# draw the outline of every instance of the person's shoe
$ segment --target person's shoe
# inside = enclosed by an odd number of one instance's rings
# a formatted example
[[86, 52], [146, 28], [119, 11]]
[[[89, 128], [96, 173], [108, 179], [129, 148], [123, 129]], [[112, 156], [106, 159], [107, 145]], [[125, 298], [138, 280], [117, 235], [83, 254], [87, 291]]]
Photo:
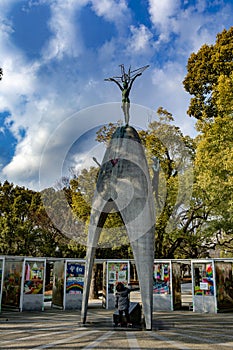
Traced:
[[132, 327], [132, 323], [127, 323], [127, 327]]
[[123, 325], [120, 323], [118, 323], [117, 326], [121, 327]]

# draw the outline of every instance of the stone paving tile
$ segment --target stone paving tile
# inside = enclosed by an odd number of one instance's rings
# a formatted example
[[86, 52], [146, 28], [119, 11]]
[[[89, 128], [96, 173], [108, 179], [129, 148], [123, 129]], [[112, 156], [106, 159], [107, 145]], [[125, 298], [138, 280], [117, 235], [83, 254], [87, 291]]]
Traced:
[[84, 326], [81, 322], [80, 311], [65, 311], [53, 309], [47, 309], [43, 312], [15, 312], [2, 310], [0, 314], [0, 350], [12, 349], [31, 350], [54, 349], [58, 350], [67, 349], [99, 349], [103, 350], [112, 349], [129, 349], [133, 350], [140, 349], [144, 350], [151, 349], [161, 349], [171, 350], [175, 349], [188, 350], [218, 350], [233, 349], [233, 313], [219, 314], [197, 314], [190, 311], [156, 312], [153, 315], [153, 327], [152, 331], [145, 331], [143, 327], [123, 328], [113, 327], [112, 310], [105, 310], [99, 307], [89, 308], [87, 316], [87, 322]]

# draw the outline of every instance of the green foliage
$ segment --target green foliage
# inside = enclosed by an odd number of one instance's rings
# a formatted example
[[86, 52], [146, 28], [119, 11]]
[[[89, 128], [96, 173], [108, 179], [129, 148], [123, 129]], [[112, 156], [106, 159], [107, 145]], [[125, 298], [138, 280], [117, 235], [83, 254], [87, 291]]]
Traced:
[[[60, 247], [60, 255], [65, 255], [69, 253], [72, 257], [72, 251], [77, 251], [77, 243], [72, 250], [68, 239], [56, 228], [48, 215], [42, 202], [40, 193], [17, 186], [15, 186], [6, 181], [2, 186], [0, 183], [0, 254], [5, 255], [41, 256], [56, 256], [56, 247]], [[83, 249], [81, 246], [81, 250], [83, 253]], [[57, 203], [58, 208], [60, 203]]]
[[194, 142], [190, 137], [184, 136], [179, 128], [172, 124], [174, 120], [172, 114], [160, 107], [157, 111], [159, 117], [158, 121], [150, 123], [147, 131], [139, 132], [145, 146], [149, 167], [151, 167], [154, 156], [159, 159], [160, 168], [159, 175], [159, 182], [158, 189], [155, 193], [156, 219], [155, 228], [155, 258], [173, 258], [177, 250], [182, 244], [187, 233], [186, 226], [181, 224], [180, 219], [180, 214], [183, 210], [185, 214], [189, 207], [189, 200], [191, 196], [192, 187], [192, 172], [193, 160], [195, 149]]
[[33, 217], [36, 203], [38, 199], [38, 194], [36, 193], [17, 186], [15, 187], [6, 181], [0, 188], [0, 206], [1, 210], [0, 223], [0, 250], [1, 254], [5, 254], [26, 255], [24, 254], [32, 255], [36, 254], [36, 243], [38, 235], [38, 229], [33, 222]]
[[84, 168], [79, 175], [74, 177], [70, 182], [72, 197], [72, 208], [75, 213], [79, 219], [86, 223], [90, 214], [91, 204], [95, 189], [95, 186], [98, 174], [98, 168], [92, 167], [88, 170]]
[[224, 29], [223, 32], [218, 34], [215, 45], [203, 45], [197, 53], [192, 53], [188, 61], [187, 70], [187, 74], [183, 82], [186, 90], [188, 92], [192, 95], [188, 112], [189, 115], [202, 120], [211, 120], [218, 115], [218, 106], [216, 103], [215, 88], [218, 84], [218, 80], [221, 74], [228, 78], [233, 70], [233, 26], [228, 31]]
[[107, 126], [105, 125], [99, 129], [96, 133], [96, 141], [100, 142], [98, 143], [104, 143], [106, 146], [110, 140], [112, 135], [116, 129], [117, 127], [121, 126], [122, 122], [120, 121], [119, 120], [116, 124], [110, 123]]
[[[70, 183], [71, 187], [72, 199], [72, 209], [78, 220], [84, 224], [84, 231], [85, 239], [82, 241], [86, 241], [91, 210], [91, 205], [94, 194], [99, 169], [92, 166], [89, 170], [83, 169], [80, 174], [72, 179]], [[118, 213], [114, 212], [108, 214], [98, 244], [100, 248], [112, 246], [117, 249], [120, 241], [123, 245], [128, 243], [128, 237], [127, 237], [124, 225]], [[107, 131], [106, 127], [104, 131]], [[112, 128], [112, 125], [109, 126]]]
[[224, 248], [233, 251], [233, 237], [232, 233], [233, 209], [232, 201], [233, 185], [233, 156], [232, 152], [233, 146], [233, 121], [232, 117], [233, 103], [233, 26], [228, 30], [224, 30], [217, 35], [217, 39], [215, 44], [210, 46], [204, 44], [197, 53], [190, 56], [187, 67], [188, 72], [184, 80], [184, 87], [192, 96], [189, 107], [188, 114], [198, 119], [196, 126], [200, 132], [196, 140], [197, 148], [195, 164], [195, 174], [196, 180], [194, 189], [196, 202], [201, 204], [199, 211], [202, 218], [202, 223], [199, 227], [201, 230], [203, 244], [207, 250], [208, 246]]
[[218, 83], [215, 89], [215, 99], [218, 110], [218, 114], [211, 123], [208, 123], [203, 126], [202, 131], [198, 138], [196, 162], [195, 162], [197, 185], [199, 188], [199, 198], [204, 202], [209, 212], [209, 223], [206, 229], [215, 239], [215, 241], [224, 246], [225, 244], [229, 247], [228, 243], [232, 241], [233, 237], [233, 202], [232, 198], [233, 188], [233, 120], [232, 116], [233, 100], [233, 74], [231, 73], [229, 77], [224, 75], [219, 75]]

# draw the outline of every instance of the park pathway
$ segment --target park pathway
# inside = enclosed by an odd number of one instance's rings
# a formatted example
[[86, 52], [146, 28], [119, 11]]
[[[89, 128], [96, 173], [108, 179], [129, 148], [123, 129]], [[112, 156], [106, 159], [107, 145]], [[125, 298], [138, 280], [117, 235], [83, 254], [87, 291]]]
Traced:
[[152, 331], [148, 331], [138, 328], [114, 328], [112, 320], [112, 315], [113, 311], [103, 309], [100, 307], [89, 307], [88, 312], [87, 322], [84, 326], [80, 322], [80, 311], [66, 311], [55, 309], [47, 309], [43, 312], [25, 312], [7, 311], [3, 310], [0, 315], [0, 350], [12, 349], [31, 350], [54, 349], [99, 349], [103, 350], [128, 349], [133, 350], [140, 349], [144, 350], [149, 349], [164, 349], [168, 350], [177, 349], [185, 350], [194, 349], [206, 350], [223, 349], [233, 349], [233, 313], [209, 314], [196, 314], [191, 311], [157, 312], [153, 313], [153, 327]]

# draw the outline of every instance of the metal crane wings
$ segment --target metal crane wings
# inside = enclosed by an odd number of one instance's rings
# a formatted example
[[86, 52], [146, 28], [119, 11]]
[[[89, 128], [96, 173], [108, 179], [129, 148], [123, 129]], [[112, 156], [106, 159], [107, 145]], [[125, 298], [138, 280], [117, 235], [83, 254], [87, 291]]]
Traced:
[[131, 70], [131, 65], [129, 68], [127, 74], [125, 71], [124, 63], [119, 66], [121, 67], [121, 71], [122, 75], [120, 76], [113, 76], [115, 77], [104, 79], [108, 81], [112, 79], [113, 79], [119, 82], [125, 82], [125, 81], [129, 83], [136, 75], [144, 73], [142, 72], [150, 66], [148, 65], [144, 66], [140, 68], [133, 70]]

